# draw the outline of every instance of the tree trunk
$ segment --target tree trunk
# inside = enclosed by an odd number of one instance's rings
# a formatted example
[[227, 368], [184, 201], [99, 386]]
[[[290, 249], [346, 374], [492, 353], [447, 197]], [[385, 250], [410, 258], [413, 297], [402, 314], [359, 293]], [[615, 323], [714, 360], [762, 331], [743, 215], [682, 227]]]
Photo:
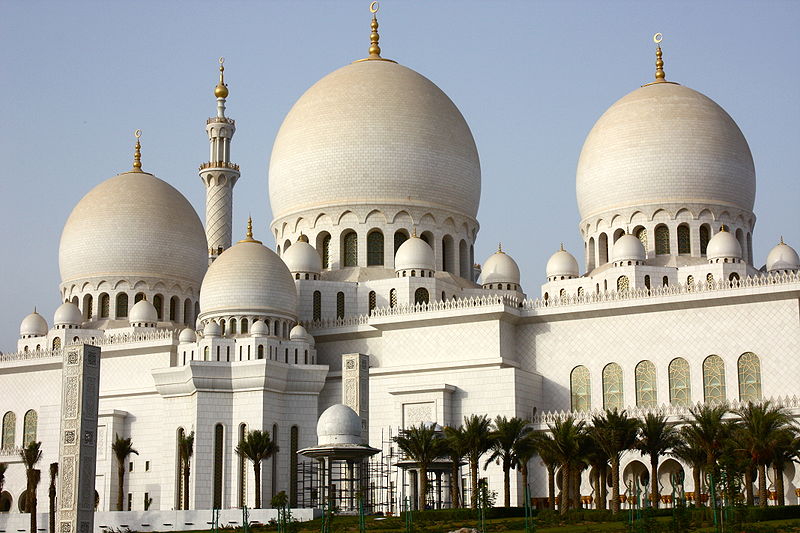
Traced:
[[529, 497], [528, 482], [528, 467], [527, 462], [520, 462], [520, 473], [522, 478], [523, 492], [523, 498], [524, 506], [528, 506], [530, 495]]
[[548, 479], [548, 505], [550, 510], [555, 510], [556, 506], [555, 487], [555, 469], [553, 465], [547, 465]]
[[606, 511], [608, 502], [607, 471], [607, 465], [604, 464], [600, 472], [600, 501], [601, 505], [599, 508]]
[[767, 507], [767, 496], [766, 473], [766, 465], [759, 463], [758, 466], [758, 476], [759, 498], [759, 505], [762, 509]]
[[49, 488], [49, 533], [55, 533], [55, 525], [56, 503], [56, 496], [57, 492], [56, 489], [55, 478], [51, 478], [51, 482]]
[[457, 459], [452, 461], [451, 468], [450, 476], [451, 486], [450, 490], [451, 498], [451, 504], [452, 508], [461, 508], [461, 503], [460, 499], [461, 493], [459, 487], [459, 474], [458, 470], [459, 468]]
[[123, 507], [124, 481], [124, 464], [120, 461], [118, 465], [118, 482], [117, 505], [117, 511], [124, 511]]
[[652, 505], [655, 509], [659, 507], [660, 499], [660, 490], [658, 478], [658, 466], [659, 458], [657, 454], [650, 455], [651, 465], [651, 479], [652, 489], [651, 493]]
[[562, 467], [561, 471], [562, 477], [562, 484], [559, 502], [559, 511], [561, 515], [566, 515], [568, 508], [570, 499], [569, 495], [571, 474], [569, 465], [566, 462]]
[[700, 499], [700, 495], [702, 491], [701, 482], [701, 466], [695, 466], [692, 471], [695, 499], [695, 506], [697, 507], [702, 506]]
[[509, 459], [503, 459], [504, 483], [504, 507], [509, 509], [510, 505], [510, 471], [511, 467]]
[[752, 473], [750, 465], [748, 465], [744, 473], [744, 479], [746, 502], [746, 506], [753, 506], [754, 504], [753, 484]]
[[189, 509], [189, 487], [190, 471], [189, 464], [188, 460], [185, 462], [185, 466], [183, 474], [184, 480], [184, 509], [187, 510]]
[[261, 508], [261, 467], [260, 461], [254, 461], [253, 464], [254, 471], [255, 491], [255, 508], [257, 509]]
[[620, 509], [619, 476], [619, 460], [616, 456], [611, 458], [612, 480], [612, 496], [611, 509], [614, 514], [618, 513]]
[[37, 507], [36, 490], [40, 477], [40, 471], [37, 469], [31, 469], [27, 471], [28, 476], [27, 481], [27, 491], [29, 504], [30, 518], [30, 533], [37, 533]]
[[470, 461], [471, 483], [471, 509], [477, 509], [478, 507], [478, 458], [472, 458], [471, 456]]
[[774, 469], [775, 489], [777, 497], [776, 504], [779, 506], [785, 506], [784, 489], [783, 466], [776, 463], [773, 465]]
[[418, 475], [419, 479], [418, 484], [419, 489], [418, 500], [418, 509], [422, 511], [426, 509], [426, 499], [428, 484], [428, 480], [427, 473], [428, 475], [427, 467], [421, 464]]

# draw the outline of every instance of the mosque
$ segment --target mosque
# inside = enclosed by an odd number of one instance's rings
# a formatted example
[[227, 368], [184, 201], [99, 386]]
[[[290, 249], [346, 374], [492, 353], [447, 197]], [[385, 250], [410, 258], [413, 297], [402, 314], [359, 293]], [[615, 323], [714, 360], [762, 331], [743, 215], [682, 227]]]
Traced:
[[[233, 452], [241, 436], [250, 429], [270, 430], [281, 451], [264, 465], [262, 488], [266, 499], [285, 490], [293, 506], [301, 506], [298, 473], [306, 457], [296, 452], [332, 441], [380, 447], [387, 432], [422, 423], [457, 425], [471, 413], [529, 418], [538, 427], [567, 410], [583, 418], [605, 407], [625, 408], [635, 415], [657, 409], [679, 418], [693, 403], [771, 399], [799, 414], [800, 355], [800, 257], [779, 235], [766, 258], [753, 257], [756, 179], [751, 149], [734, 120], [709, 97], [666, 78], [661, 48], [657, 48], [655, 77], [633, 74], [642, 84], [610, 106], [588, 133], [577, 167], [576, 188], [584, 250], [555, 250], [538, 287], [523, 287], [511, 250], [499, 250], [478, 264], [474, 256], [481, 186], [479, 155], [470, 128], [457, 107], [434, 83], [413, 70], [381, 56], [377, 19], [373, 17], [369, 55], [326, 75], [299, 98], [286, 117], [275, 140], [269, 165], [270, 235], [232, 227], [233, 192], [240, 175], [231, 150], [237, 123], [225, 114], [228, 92], [221, 63], [215, 113], [206, 123], [210, 152], [198, 171], [207, 196], [204, 222], [178, 190], [144, 169], [138, 137], [132, 169], [101, 181], [78, 202], [64, 225], [59, 252], [61, 304], [50, 321], [35, 312], [21, 319], [17, 353], [0, 354], [2, 436], [0, 462], [9, 463], [0, 509], [19, 514], [25, 496], [25, 473], [16, 450], [31, 440], [43, 441], [44, 465], [58, 460], [62, 350], [75, 342], [102, 347], [96, 485], [99, 510], [115, 510], [118, 468], [110, 447], [115, 435], [131, 437], [138, 452], [125, 467], [125, 510], [211, 509], [254, 505], [253, 470]], [[196, 435], [188, 496], [182, 487], [176, 440], [191, 431]], [[531, 467], [532, 496], [546, 496], [545, 471], [534, 458]], [[623, 476], [646, 472], [643, 459], [632, 453], [623, 458]], [[795, 503], [800, 471], [786, 468], [787, 503]], [[686, 467], [668, 459], [658, 474], [668, 494], [671, 474]], [[502, 491], [502, 469], [492, 464], [484, 473], [491, 489]], [[514, 477], [511, 502], [523, 502], [522, 482]], [[47, 481], [37, 487], [40, 510], [47, 505]]]

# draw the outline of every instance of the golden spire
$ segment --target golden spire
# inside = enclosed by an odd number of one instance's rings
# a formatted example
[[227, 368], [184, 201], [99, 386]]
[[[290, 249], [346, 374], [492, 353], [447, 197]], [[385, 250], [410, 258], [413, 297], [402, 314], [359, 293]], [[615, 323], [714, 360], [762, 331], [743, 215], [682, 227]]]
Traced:
[[660, 42], [662, 41], [663, 37], [661, 33], [656, 33], [653, 37], [653, 42], [657, 44], [656, 53], [656, 63], [655, 82], [662, 82], [666, 81], [665, 77], [665, 73], [663, 69], [664, 63], [662, 56], [662, 51], [660, 46]]
[[297, 240], [297, 242], [301, 242], [308, 243], [309, 241], [308, 237], [303, 233], [301, 232]]
[[726, 232], [728, 231], [725, 225], [723, 224], [722, 224], [719, 231], [722, 232]]
[[376, 60], [394, 62], [393, 60], [381, 58], [381, 50], [379, 43], [380, 36], [378, 32], [379, 24], [377, 20], [376, 14], [380, 8], [379, 1], [375, 0], [370, 3], [369, 9], [372, 14], [370, 40], [369, 55], [366, 59], [357, 60], [356, 62], [371, 60]]
[[227, 98], [229, 92], [227, 86], [224, 82], [224, 57], [220, 57], [219, 60], [219, 82], [215, 88], [214, 93], [217, 98]]
[[563, 242], [561, 242], [560, 245], [560, 251], [565, 251], [564, 248]]
[[415, 225], [412, 230], [412, 238], [417, 238], [416, 227]]
[[781, 245], [785, 244], [784, 241], [782, 234], [780, 238], [780, 243]]
[[136, 140], [133, 167], [133, 172], [141, 172], [142, 165], [141, 162], [141, 143], [140, 145], [141, 130], [137, 129], [134, 133]]
[[252, 217], [248, 216], [247, 230], [245, 239], [238, 241], [240, 243], [253, 243], [262, 244], [261, 241], [255, 240], [253, 236], [252, 221]]
[[504, 253], [502, 249], [502, 243], [500, 242], [498, 242], [498, 249], [496, 253], [504, 254], [502, 253]]

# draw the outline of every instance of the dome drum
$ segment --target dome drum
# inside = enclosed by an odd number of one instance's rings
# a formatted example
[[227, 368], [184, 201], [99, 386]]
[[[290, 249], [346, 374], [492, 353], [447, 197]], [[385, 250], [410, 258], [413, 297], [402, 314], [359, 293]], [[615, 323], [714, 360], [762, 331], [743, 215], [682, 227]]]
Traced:
[[486, 260], [482, 266], [481, 273], [481, 278], [479, 282], [484, 289], [521, 291], [520, 280], [520, 269], [512, 257], [499, 250]]

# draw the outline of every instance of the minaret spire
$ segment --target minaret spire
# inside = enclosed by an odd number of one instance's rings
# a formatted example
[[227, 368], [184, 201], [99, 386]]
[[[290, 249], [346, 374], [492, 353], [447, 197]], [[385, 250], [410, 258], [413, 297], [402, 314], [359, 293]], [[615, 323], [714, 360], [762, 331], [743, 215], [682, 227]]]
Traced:
[[229, 91], [224, 79], [224, 58], [219, 57], [219, 80], [213, 92], [217, 100], [217, 115], [207, 120], [206, 131], [209, 137], [210, 147], [209, 161], [201, 165], [199, 169], [201, 179], [206, 187], [206, 231], [209, 253], [209, 262], [213, 261], [221, 252], [231, 246], [232, 238], [232, 218], [233, 188], [240, 176], [239, 166], [231, 162], [230, 155], [231, 140], [235, 132], [235, 121], [225, 116], [225, 105]]
[[136, 140], [134, 156], [133, 168], [132, 172], [142, 172], [141, 155], [141, 145], [140, 140], [141, 134], [141, 130], [137, 129], [134, 133]]

